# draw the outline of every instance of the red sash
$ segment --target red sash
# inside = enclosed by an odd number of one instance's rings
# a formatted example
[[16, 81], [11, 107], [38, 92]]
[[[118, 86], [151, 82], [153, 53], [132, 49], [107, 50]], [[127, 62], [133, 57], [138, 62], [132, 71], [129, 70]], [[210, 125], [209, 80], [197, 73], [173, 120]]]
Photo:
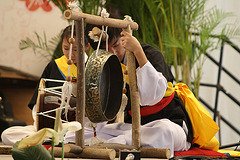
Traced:
[[[157, 113], [167, 106], [172, 100], [174, 96], [175, 91], [174, 93], [173, 91], [172, 95], [168, 96], [169, 97], [164, 97], [161, 101], [156, 104], [151, 106], [147, 106], [140, 108], [140, 115], [142, 116], [146, 116], [151, 115]], [[132, 115], [132, 111], [130, 110], [128, 111], [130, 115]]]

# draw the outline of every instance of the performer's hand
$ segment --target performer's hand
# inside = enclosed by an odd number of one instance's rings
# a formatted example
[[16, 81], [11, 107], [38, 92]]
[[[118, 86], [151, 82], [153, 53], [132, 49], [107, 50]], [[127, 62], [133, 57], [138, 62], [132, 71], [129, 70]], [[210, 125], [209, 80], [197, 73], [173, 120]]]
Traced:
[[138, 62], [140, 67], [144, 66], [147, 62], [148, 61], [142, 48], [139, 42], [135, 37], [131, 35], [127, 32], [126, 31], [122, 31], [121, 34], [121, 38], [123, 47], [127, 50], [133, 53], [135, 56]]
[[142, 48], [138, 40], [127, 32], [126, 31], [122, 31], [121, 34], [121, 38], [123, 47], [131, 52], [133, 52], [133, 53], [137, 50], [141, 50]]

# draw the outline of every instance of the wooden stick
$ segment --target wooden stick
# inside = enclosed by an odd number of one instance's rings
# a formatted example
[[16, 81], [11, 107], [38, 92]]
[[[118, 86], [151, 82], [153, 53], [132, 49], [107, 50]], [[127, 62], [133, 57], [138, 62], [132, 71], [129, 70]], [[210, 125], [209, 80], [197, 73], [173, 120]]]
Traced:
[[75, 21], [76, 27], [76, 35], [77, 53], [77, 96], [76, 115], [76, 121], [80, 122], [82, 126], [82, 129], [78, 131], [76, 131], [75, 138], [76, 144], [79, 146], [84, 147], [84, 138], [85, 140], [84, 131], [85, 126], [84, 128], [85, 122], [84, 124], [85, 110], [85, 52], [84, 33], [84, 23], [83, 18], [79, 19], [81, 20]]
[[64, 147], [64, 152], [72, 153], [76, 154], [80, 154], [83, 150], [83, 148], [74, 144], [65, 144]]
[[[69, 152], [65, 150], [65, 147], [64, 150], [64, 157], [67, 158], [75, 158], [79, 157], [79, 154]], [[62, 147], [54, 147], [54, 157], [62, 157]], [[51, 147], [48, 149], [49, 153], [52, 153], [52, 147]]]
[[109, 160], [115, 159], [116, 155], [116, 153], [114, 149], [104, 149], [90, 148], [86, 148], [88, 147], [84, 148], [82, 154], [81, 152], [80, 157], [85, 158], [92, 158], [107, 159], [111, 159]]
[[86, 23], [98, 25], [103, 26], [101, 25], [117, 28], [127, 28], [128, 25], [130, 25], [131, 29], [134, 30], [138, 30], [138, 24], [135, 22], [123, 20], [116, 19], [110, 18], [104, 18], [100, 16], [93, 15], [80, 12], [73, 11], [69, 10], [66, 10], [64, 13], [64, 18], [66, 19], [78, 21], [83, 18]]
[[[107, 149], [93, 148], [85, 147], [80, 154], [72, 153], [68, 152], [64, 152], [65, 157], [74, 158], [80, 157], [81, 158], [93, 158], [104, 159], [108, 159], [112, 160], [115, 159], [116, 155], [116, 151], [113, 149]], [[62, 148], [60, 147], [54, 147], [54, 156], [59, 157], [61, 157], [62, 152]], [[47, 150], [51, 153], [52, 148], [51, 147]]]
[[[141, 137], [140, 129], [141, 125], [140, 109], [139, 100], [139, 96], [137, 84], [136, 71], [136, 65], [135, 58], [134, 54], [127, 50], [126, 49], [127, 59], [127, 63], [129, 80], [129, 84], [131, 99], [131, 109], [133, 114], [132, 115], [132, 145], [136, 147], [138, 149], [140, 149]], [[128, 28], [124, 30], [131, 34], [132, 34], [132, 32], [130, 26], [128, 26]]]
[[119, 150], [121, 150], [125, 149], [130, 150], [137, 149], [137, 148], [131, 145], [127, 145], [116, 143], [103, 143], [99, 144], [96, 144], [92, 146], [89, 146], [89, 148], [94, 148], [107, 149], [105, 148], [110, 149], [114, 149], [118, 154]]
[[[65, 144], [64, 147], [64, 153], [71, 154], [69, 153], [73, 154], [77, 154], [73, 157], [77, 157], [75, 156], [78, 155], [83, 151], [83, 148], [74, 144]], [[62, 153], [62, 147], [54, 147], [54, 152], [56, 152], [56, 155], [61, 155]], [[51, 146], [48, 150], [50, 153], [52, 152], [52, 148]]]
[[155, 148], [142, 148], [140, 149], [141, 153], [141, 157], [144, 158], [165, 158], [169, 159], [171, 155], [171, 153], [169, 149]]
[[[100, 37], [100, 36], [102, 32], [102, 30], [97, 27], [94, 27], [92, 30], [93, 35], [99, 37]], [[106, 41], [108, 35], [105, 33], [103, 33], [102, 36], [102, 40], [105, 41]]]
[[[161, 148], [140, 148], [141, 156], [143, 158], [170, 158], [171, 154], [170, 150], [169, 149]], [[136, 147], [129, 145], [120, 144], [116, 143], [103, 143], [101, 144], [96, 144], [92, 146], [88, 146], [91, 148], [111, 149], [113, 149], [115, 150], [117, 154], [116, 156], [118, 156], [118, 154], [119, 150], [123, 150], [125, 149], [130, 150], [137, 149]]]

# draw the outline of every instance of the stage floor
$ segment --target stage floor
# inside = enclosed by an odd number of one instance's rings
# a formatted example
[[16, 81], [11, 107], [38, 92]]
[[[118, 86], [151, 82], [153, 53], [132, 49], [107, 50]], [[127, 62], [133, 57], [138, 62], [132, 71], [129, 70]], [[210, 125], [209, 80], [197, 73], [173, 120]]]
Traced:
[[[0, 160], [14, 160], [11, 155], [0, 155]], [[141, 158], [141, 160], [157, 160], [155, 159], [157, 158]], [[84, 158], [82, 158], [65, 158], [63, 159], [70, 160], [82, 159]], [[100, 159], [83, 159], [86, 160], [102, 160]], [[61, 160], [61, 158], [55, 158], [55, 160]], [[158, 160], [168, 160], [166, 159], [157, 159]], [[116, 158], [113, 160], [118, 160], [118, 158]]]

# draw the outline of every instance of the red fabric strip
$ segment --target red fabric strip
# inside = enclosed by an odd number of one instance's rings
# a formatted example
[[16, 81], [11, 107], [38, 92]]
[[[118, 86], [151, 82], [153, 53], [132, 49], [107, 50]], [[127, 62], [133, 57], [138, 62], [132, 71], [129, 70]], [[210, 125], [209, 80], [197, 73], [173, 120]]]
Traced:
[[[140, 108], [140, 115], [142, 116], [146, 116], [154, 114], [160, 111], [168, 105], [172, 100], [174, 96], [175, 91], [174, 93], [173, 91], [173, 94], [170, 96], [166, 97], [165, 96], [162, 100], [156, 104], [151, 106], [147, 106]], [[132, 115], [132, 111], [130, 110], [128, 111], [130, 115]]]
[[215, 151], [202, 149], [195, 147], [191, 148], [190, 150], [186, 151], [182, 151], [174, 152], [174, 156], [199, 156], [215, 157], [228, 157], [225, 154]]

